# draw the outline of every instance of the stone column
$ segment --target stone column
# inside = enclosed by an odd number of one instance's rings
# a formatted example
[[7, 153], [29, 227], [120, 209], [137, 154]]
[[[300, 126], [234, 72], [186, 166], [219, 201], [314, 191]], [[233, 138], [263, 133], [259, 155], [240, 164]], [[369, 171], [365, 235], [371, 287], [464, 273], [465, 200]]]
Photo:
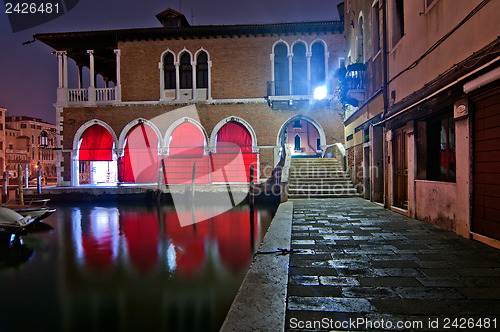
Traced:
[[115, 97], [116, 101], [121, 101], [121, 60], [120, 62], [121, 57], [121, 53], [120, 49], [115, 49], [114, 52], [116, 55], [116, 80], [115, 93]]
[[96, 99], [95, 78], [94, 54], [94, 50], [87, 50], [88, 55], [89, 53], [90, 61], [90, 85], [88, 89], [88, 102], [91, 104], [95, 104]]
[[191, 61], [192, 71], [192, 98], [190, 99], [196, 99], [196, 70], [197, 62], [195, 61]]
[[180, 98], [180, 63], [177, 61], [178, 62], [174, 62], [176, 73], [176, 91], [175, 100], [179, 100]]
[[309, 94], [312, 94], [311, 87], [311, 60], [312, 52], [306, 52], [307, 70], [307, 90]]
[[208, 80], [207, 95], [207, 99], [210, 100], [212, 99], [211, 94], [211, 72], [212, 62], [210, 61], [208, 61]]

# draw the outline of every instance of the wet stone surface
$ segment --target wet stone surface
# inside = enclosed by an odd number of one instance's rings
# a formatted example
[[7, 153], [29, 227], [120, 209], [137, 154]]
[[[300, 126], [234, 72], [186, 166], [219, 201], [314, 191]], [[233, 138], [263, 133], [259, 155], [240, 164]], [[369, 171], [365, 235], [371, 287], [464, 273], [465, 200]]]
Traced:
[[[444, 329], [445, 319], [471, 318], [477, 321], [484, 318], [495, 319], [496, 329], [500, 328], [500, 251], [478, 242], [462, 238], [457, 235], [417, 220], [386, 210], [360, 198], [324, 199], [293, 200], [293, 211], [291, 249], [302, 250], [290, 255], [289, 277], [285, 323], [286, 331], [381, 330], [374, 325], [360, 324], [341, 326], [339, 322], [370, 322], [374, 324], [391, 321], [393, 331], [398, 322], [421, 322], [423, 330], [431, 329], [431, 322], [439, 321], [439, 329]], [[314, 326], [314, 322], [325, 322]]]

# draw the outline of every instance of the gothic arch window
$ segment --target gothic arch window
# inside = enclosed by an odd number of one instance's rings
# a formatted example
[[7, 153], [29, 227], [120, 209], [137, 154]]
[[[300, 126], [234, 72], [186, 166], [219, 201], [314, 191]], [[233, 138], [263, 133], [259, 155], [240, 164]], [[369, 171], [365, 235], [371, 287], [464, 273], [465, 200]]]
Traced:
[[206, 52], [202, 51], [201, 51], [197, 54], [196, 61], [196, 87], [199, 88], [208, 88], [208, 56]]
[[280, 42], [275, 45], [274, 50], [274, 69], [275, 95], [289, 95], [289, 72], [288, 51], [288, 47], [284, 42]]
[[180, 57], [180, 66], [179, 70], [180, 88], [183, 89], [191, 89], [192, 87], [192, 74], [191, 55], [187, 52], [183, 52]]
[[296, 134], [294, 138], [294, 150], [297, 151], [301, 151], [301, 138], [299, 134]]
[[326, 56], [325, 47], [323, 43], [319, 41], [312, 44], [311, 51], [311, 83], [313, 91], [317, 87], [325, 83], [326, 73], [325, 62]]
[[357, 36], [356, 35], [357, 43], [357, 57], [359, 62], [364, 63], [364, 22], [363, 17], [361, 14], [358, 21]]
[[293, 47], [292, 70], [292, 94], [297, 95], [306, 95], [308, 91], [307, 90], [307, 69], [306, 48], [305, 44], [301, 42], [297, 42]]
[[167, 52], [163, 57], [163, 63], [164, 85], [164, 89], [175, 89], [176, 87], [176, 71], [174, 61], [174, 54], [170, 52]]

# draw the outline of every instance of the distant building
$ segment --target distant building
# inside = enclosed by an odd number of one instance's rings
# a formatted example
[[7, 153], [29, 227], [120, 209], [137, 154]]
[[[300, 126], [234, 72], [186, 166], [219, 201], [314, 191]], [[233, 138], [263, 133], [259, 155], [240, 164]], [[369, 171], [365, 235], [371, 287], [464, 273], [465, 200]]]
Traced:
[[[104, 183], [154, 183], [160, 180], [170, 184], [191, 178], [194, 160], [198, 183], [248, 182], [248, 170], [251, 164], [255, 165], [258, 178], [267, 178], [279, 160], [283, 146], [289, 145], [296, 156], [321, 156], [329, 146], [344, 141], [340, 105], [334, 96], [337, 86], [333, 74], [343, 62], [343, 22], [335, 21], [219, 26], [191, 26], [181, 13], [169, 9], [157, 15], [162, 27], [137, 29], [37, 34], [35, 38], [55, 49], [59, 62], [59, 82], [56, 107], [58, 129], [62, 134], [59, 142], [61, 166], [58, 170], [58, 184], [64, 186]], [[236, 157], [230, 143], [241, 152], [241, 160], [233, 162], [247, 173], [242, 176], [229, 170], [225, 175], [211, 176], [212, 172]], [[185, 106], [196, 106], [195, 113], [173, 112]], [[72, 70], [79, 76], [78, 82], [67, 82]], [[324, 92], [321, 100], [315, 98], [314, 91]]]
[[472, 238], [500, 247], [500, 123], [500, 24], [497, 15], [500, 11], [500, 1], [390, 0], [345, 0], [346, 71], [341, 88], [345, 111], [345, 133], [349, 167], [354, 179], [365, 186], [365, 197], [381, 203], [395, 211], [436, 225], [455, 232], [467, 238]]
[[36, 118], [24, 116], [8, 116], [4, 118], [6, 122], [5, 139], [5, 151], [7, 160], [6, 169], [13, 178], [17, 177], [18, 164], [21, 166], [24, 173], [27, 164], [30, 179], [36, 177], [38, 164], [39, 162], [42, 168], [42, 175], [45, 178], [56, 178], [57, 155], [55, 150], [57, 139], [56, 126]]
[[5, 133], [6, 129], [5, 122], [5, 115], [7, 110], [4, 108], [0, 107], [0, 177], [2, 177], [5, 170], [6, 160], [6, 156], [5, 152], [6, 148], [6, 137]]

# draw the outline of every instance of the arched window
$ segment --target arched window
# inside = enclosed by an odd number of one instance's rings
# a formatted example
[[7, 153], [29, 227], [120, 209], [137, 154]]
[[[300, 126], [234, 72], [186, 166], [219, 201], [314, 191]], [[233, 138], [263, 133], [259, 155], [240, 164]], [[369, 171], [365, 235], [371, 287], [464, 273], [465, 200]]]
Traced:
[[176, 72], [174, 62], [174, 56], [172, 53], [168, 52], [164, 55], [163, 59], [164, 81], [164, 88], [167, 89], [175, 89], [176, 87]]
[[313, 91], [317, 87], [325, 83], [325, 47], [321, 42], [317, 42], [312, 45], [311, 66], [311, 82]]
[[192, 87], [192, 72], [191, 57], [189, 53], [185, 52], [181, 55], [180, 60], [180, 88], [183, 89], [191, 89]]
[[357, 57], [359, 62], [364, 63], [364, 31], [363, 16], [360, 16], [359, 19], [358, 23], [357, 36]]
[[275, 85], [274, 89], [275, 95], [289, 95], [289, 74], [288, 51], [287, 46], [283, 43], [277, 43], [274, 49], [274, 81]]
[[294, 150], [297, 151], [301, 151], [301, 138], [299, 134], [296, 134], [294, 138]]
[[306, 95], [308, 91], [307, 90], [307, 71], [306, 48], [303, 43], [296, 43], [293, 48], [292, 71], [292, 94], [297, 95]]
[[196, 71], [196, 87], [199, 88], [208, 88], [208, 56], [206, 52], [202, 51], [198, 54], [197, 58]]

